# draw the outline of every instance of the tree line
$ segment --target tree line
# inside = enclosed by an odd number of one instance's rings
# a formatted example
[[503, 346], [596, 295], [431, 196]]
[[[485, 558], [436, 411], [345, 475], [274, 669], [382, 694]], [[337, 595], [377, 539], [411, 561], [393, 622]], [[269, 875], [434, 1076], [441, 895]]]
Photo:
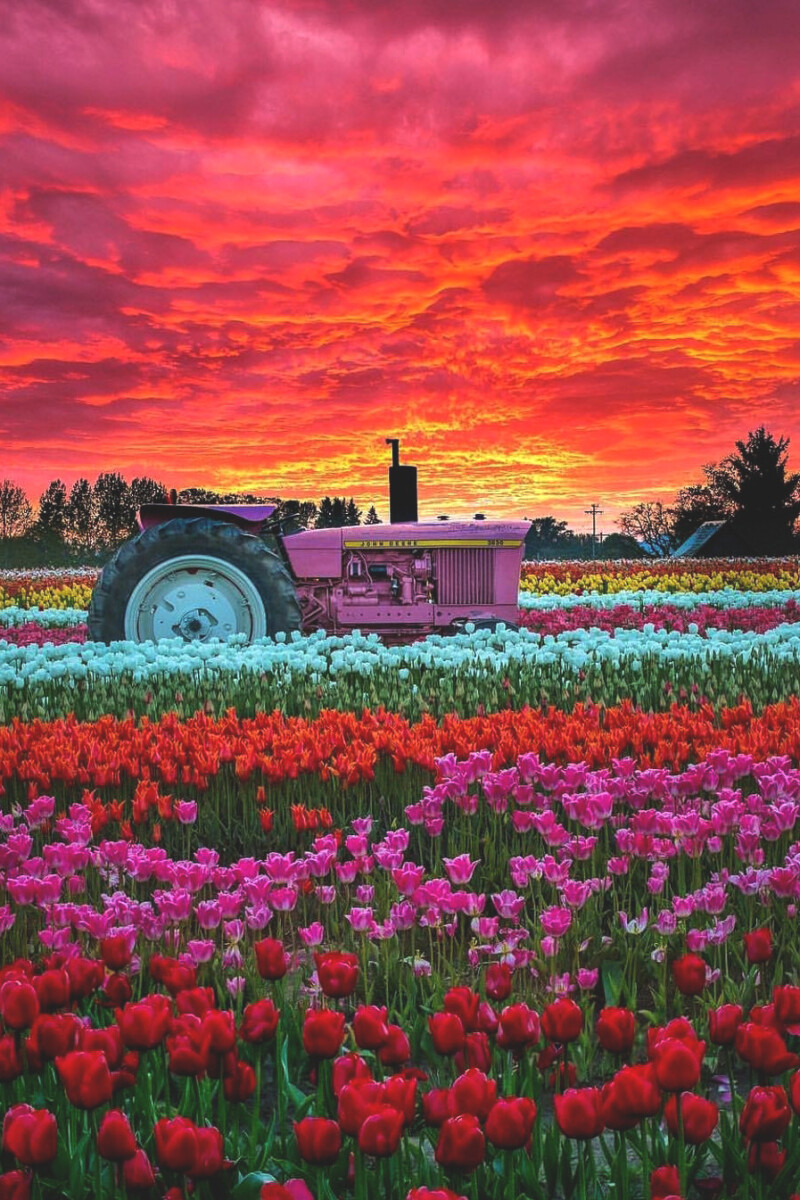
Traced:
[[654, 556], [667, 557], [692, 535], [706, 521], [726, 521], [734, 535], [739, 538], [744, 552], [757, 556], [776, 556], [797, 553], [800, 548], [796, 525], [800, 516], [800, 473], [790, 472], [788, 465], [789, 438], [775, 438], [763, 425], [735, 443], [736, 449], [720, 461], [703, 466], [703, 481], [680, 488], [672, 505], [665, 505], [659, 501], [643, 501], [621, 515], [618, 524], [623, 533], [636, 539]]
[[[138, 532], [136, 513], [143, 504], [168, 502], [170, 496], [164, 484], [147, 476], [136, 477], [129, 484], [119, 472], [103, 472], [92, 482], [80, 477], [69, 490], [61, 479], [52, 481], [41, 494], [36, 511], [24, 490], [10, 479], [0, 480], [0, 566], [18, 566], [88, 564], [104, 562], [120, 544]], [[352, 498], [326, 496], [318, 504], [312, 501], [288, 501], [247, 492], [225, 493], [197, 487], [183, 489], [174, 495], [179, 504], [275, 504], [282, 515], [291, 516], [304, 528], [327, 528], [362, 524], [362, 511]], [[375, 507], [371, 505], [363, 521], [364, 525], [381, 523]]]

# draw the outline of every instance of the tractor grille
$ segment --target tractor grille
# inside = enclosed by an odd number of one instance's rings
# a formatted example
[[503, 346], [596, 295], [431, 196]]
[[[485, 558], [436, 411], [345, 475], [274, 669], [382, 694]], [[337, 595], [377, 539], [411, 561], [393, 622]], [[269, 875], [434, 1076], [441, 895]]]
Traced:
[[485, 549], [454, 549], [438, 549], [437, 558], [437, 602], [441, 605], [466, 605], [493, 604], [494, 597], [495, 551]]

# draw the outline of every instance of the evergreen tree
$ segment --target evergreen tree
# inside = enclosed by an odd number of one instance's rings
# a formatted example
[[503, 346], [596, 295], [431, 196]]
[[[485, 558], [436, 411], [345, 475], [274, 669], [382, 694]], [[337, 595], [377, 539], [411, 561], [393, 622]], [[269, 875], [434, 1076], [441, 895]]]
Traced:
[[63, 541], [66, 530], [67, 512], [67, 492], [66, 485], [58, 478], [49, 484], [39, 498], [39, 510], [37, 522], [37, 532], [46, 542], [55, 543]]
[[711, 493], [723, 511], [729, 516], [733, 527], [754, 552], [769, 555], [790, 553], [794, 547], [794, 527], [800, 515], [800, 474], [787, 472], [789, 439], [776, 439], [762, 426], [748, 434], [747, 441], [737, 441], [736, 450], [718, 464], [704, 468]]
[[382, 523], [373, 504], [368, 511], [365, 520], [365, 525], [374, 525]]
[[334, 497], [332, 505], [332, 523], [333, 527], [343, 527], [348, 524], [347, 517], [347, 505], [344, 498]]
[[330, 528], [334, 527], [334, 522], [333, 518], [334, 514], [333, 503], [330, 497], [326, 496], [320, 501], [314, 527], [320, 529]]
[[348, 502], [346, 508], [346, 515], [345, 524], [348, 526], [356, 526], [361, 524], [361, 511], [356, 505], [352, 496]]
[[96, 548], [95, 526], [93, 506], [93, 487], [87, 479], [79, 478], [72, 486], [66, 508], [66, 530], [68, 540], [81, 550], [92, 550]]

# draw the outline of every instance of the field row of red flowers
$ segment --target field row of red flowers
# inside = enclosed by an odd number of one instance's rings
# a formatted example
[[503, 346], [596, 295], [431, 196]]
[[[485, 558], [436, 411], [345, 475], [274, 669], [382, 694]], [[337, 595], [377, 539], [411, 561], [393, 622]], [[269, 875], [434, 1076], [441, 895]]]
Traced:
[[[744, 630], [762, 633], [783, 623], [800, 621], [800, 606], [793, 599], [785, 605], [727, 609], [703, 605], [689, 610], [666, 604], [635, 608], [624, 603], [607, 610], [581, 606], [546, 611], [524, 608], [519, 610], [518, 625], [542, 635], [556, 635], [563, 632], [594, 627], [612, 632], [617, 629], [644, 629], [647, 625], [672, 631], [705, 633], [708, 629]], [[31, 622], [0, 629], [0, 637], [11, 644], [23, 646], [32, 645], [42, 646], [49, 642], [58, 645], [74, 642], [82, 643], [88, 641], [88, 630], [84, 624], [58, 628]]]

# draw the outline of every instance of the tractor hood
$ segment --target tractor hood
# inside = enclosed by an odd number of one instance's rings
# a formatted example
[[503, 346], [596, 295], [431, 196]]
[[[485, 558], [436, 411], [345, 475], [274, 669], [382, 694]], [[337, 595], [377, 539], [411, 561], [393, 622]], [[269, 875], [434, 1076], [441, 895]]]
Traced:
[[356, 526], [304, 531], [284, 538], [284, 548], [296, 578], [334, 578], [342, 575], [343, 554], [361, 551], [425, 552], [438, 549], [516, 549], [521, 560], [525, 537], [530, 527], [530, 522], [455, 521], [451, 522], [434, 521], [390, 525]]

